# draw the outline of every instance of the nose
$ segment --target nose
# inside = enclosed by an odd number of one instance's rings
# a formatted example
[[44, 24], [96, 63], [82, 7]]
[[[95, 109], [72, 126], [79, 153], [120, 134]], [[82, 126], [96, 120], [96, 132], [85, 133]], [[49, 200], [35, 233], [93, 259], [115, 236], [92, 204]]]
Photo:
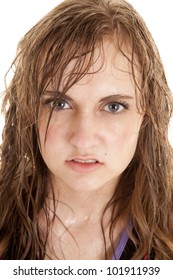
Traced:
[[88, 113], [89, 114], [81, 115], [83, 114], [77, 115], [75, 119], [73, 119], [72, 127], [71, 131], [70, 140], [71, 145], [78, 149], [85, 151], [89, 151], [92, 148], [98, 146], [100, 139], [100, 126], [99, 122], [98, 117]]

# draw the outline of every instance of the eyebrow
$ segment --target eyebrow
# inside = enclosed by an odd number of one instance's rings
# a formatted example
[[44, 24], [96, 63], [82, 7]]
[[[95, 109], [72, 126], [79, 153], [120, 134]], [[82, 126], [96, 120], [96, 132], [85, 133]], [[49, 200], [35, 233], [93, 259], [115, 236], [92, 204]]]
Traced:
[[113, 101], [121, 99], [122, 101], [122, 99], [127, 100], [134, 100], [134, 97], [129, 95], [119, 94], [116, 94], [108, 96], [102, 98], [99, 102], [102, 102]]
[[73, 101], [73, 99], [69, 96], [65, 94], [64, 94], [60, 91], [56, 91], [46, 90], [43, 94], [43, 96], [50, 96], [54, 98], [62, 98], [63, 99], [64, 98], [69, 101]]
[[[99, 103], [104, 102], [119, 100], [121, 99], [122, 100], [134, 100], [135, 98], [133, 96], [121, 94], [114, 94], [112, 95], [111, 95], [104, 97], [99, 100]], [[63, 92], [57, 91], [51, 91], [47, 90], [43, 95], [44, 96], [46, 95], [51, 96], [55, 98], [59, 98], [59, 97], [63, 99], [64, 98], [69, 101], [73, 101], [73, 100], [69, 95], [63, 94], [61, 93]]]

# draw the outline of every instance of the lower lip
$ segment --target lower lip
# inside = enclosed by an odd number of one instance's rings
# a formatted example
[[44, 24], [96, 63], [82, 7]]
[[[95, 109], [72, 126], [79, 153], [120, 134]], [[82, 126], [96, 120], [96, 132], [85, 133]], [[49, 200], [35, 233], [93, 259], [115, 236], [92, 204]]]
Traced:
[[100, 168], [103, 164], [98, 162], [96, 163], [83, 163], [72, 161], [66, 161], [67, 165], [73, 170], [80, 173], [89, 173], [95, 171]]

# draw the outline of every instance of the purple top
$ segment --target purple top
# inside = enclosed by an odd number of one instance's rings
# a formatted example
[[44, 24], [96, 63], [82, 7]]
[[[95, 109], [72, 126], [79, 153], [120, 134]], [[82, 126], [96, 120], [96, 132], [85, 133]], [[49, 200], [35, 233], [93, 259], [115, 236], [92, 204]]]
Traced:
[[[129, 238], [129, 236], [126, 230], [123, 230], [120, 240], [118, 243], [118, 244], [115, 250], [115, 254], [113, 255], [112, 260], [119, 260], [123, 252]], [[134, 226], [130, 225], [130, 229], [134, 228], [132, 227]]]

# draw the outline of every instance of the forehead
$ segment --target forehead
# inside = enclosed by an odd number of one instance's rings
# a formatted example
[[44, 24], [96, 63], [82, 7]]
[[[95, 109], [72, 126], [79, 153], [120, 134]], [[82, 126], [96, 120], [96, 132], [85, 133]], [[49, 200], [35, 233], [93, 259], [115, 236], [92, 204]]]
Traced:
[[109, 39], [105, 39], [102, 44], [98, 46], [91, 52], [81, 52], [76, 54], [65, 67], [62, 73], [55, 75], [49, 84], [48, 88], [52, 90], [58, 90], [63, 93], [70, 89], [74, 84], [86, 84], [92, 80], [93, 76], [99, 79], [103, 78], [105, 80], [110, 76], [114, 76], [118, 80], [130, 81], [134, 86], [135, 82], [140, 80], [140, 76], [139, 65], [135, 55], [132, 61], [132, 51], [130, 45], [126, 44], [122, 44], [120, 49], [117, 45], [115, 41]]

